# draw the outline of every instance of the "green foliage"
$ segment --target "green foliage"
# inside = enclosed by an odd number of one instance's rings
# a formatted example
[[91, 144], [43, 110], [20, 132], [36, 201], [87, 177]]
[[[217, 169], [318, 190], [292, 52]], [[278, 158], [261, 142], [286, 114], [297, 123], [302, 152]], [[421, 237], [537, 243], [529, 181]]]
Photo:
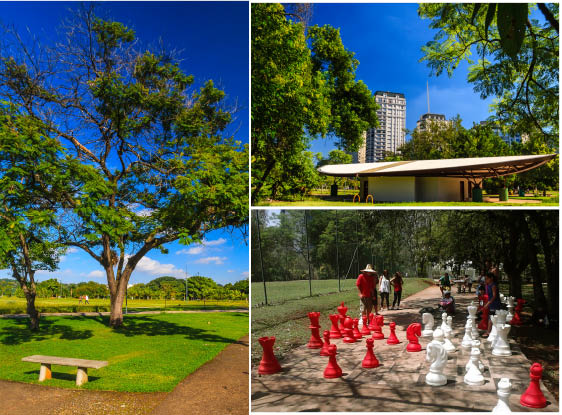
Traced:
[[430, 27], [437, 30], [435, 37], [422, 48], [424, 54], [423, 59], [437, 76], [446, 71], [450, 77], [462, 60], [469, 64], [468, 81], [474, 85], [474, 90], [484, 98], [495, 96], [491, 109], [500, 123], [522, 133], [528, 133], [536, 129], [544, 136], [551, 148], [558, 148], [559, 114], [559, 85], [558, 81], [559, 63], [559, 44], [558, 25], [559, 7], [557, 3], [540, 5], [540, 9], [547, 21], [542, 23], [529, 17], [534, 7], [527, 4], [480, 4], [458, 3], [454, 4], [433, 3], [419, 5], [419, 17], [431, 19]]
[[332, 135], [338, 138], [338, 147], [347, 150], [358, 149], [363, 131], [377, 124], [375, 100], [365, 84], [355, 79], [355, 73], [358, 63], [351, 52], [345, 49], [338, 30], [329, 26], [314, 26], [307, 29], [302, 22], [296, 22], [287, 16], [283, 4], [252, 4], [252, 200], [306, 194], [315, 179], [308, 161], [311, 157], [306, 152], [311, 137]]

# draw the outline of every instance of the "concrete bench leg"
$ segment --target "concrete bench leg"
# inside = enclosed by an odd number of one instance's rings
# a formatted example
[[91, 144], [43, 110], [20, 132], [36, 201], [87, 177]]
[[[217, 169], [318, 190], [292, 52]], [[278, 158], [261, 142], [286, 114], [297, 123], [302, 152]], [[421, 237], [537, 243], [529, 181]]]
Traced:
[[77, 386], [81, 386], [83, 384], [88, 382], [88, 379], [87, 368], [78, 367], [77, 369], [76, 384]]
[[47, 379], [51, 379], [52, 377], [51, 368], [51, 364], [49, 364], [41, 363], [40, 369], [39, 380], [41, 382]]

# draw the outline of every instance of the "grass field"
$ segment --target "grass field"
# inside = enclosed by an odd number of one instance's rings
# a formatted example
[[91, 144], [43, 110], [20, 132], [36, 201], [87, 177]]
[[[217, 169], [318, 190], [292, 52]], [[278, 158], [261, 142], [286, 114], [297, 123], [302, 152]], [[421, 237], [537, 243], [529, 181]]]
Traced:
[[[225, 301], [211, 300], [205, 301], [191, 300], [186, 303], [180, 300], [129, 300], [127, 301], [129, 311], [165, 310], [163, 309], [176, 310], [220, 309], [224, 310], [231, 309], [248, 308], [248, 301]], [[66, 298], [38, 298], [36, 301], [36, 307], [41, 313], [58, 312], [97, 312], [110, 311], [110, 306], [109, 299], [90, 299], [89, 304], [78, 304], [78, 299]], [[24, 298], [8, 297], [0, 297], [0, 314], [17, 314], [26, 312], [26, 302]], [[125, 302], [123, 306], [125, 309]]]
[[[310, 291], [308, 280], [300, 280], [283, 282], [285, 281], [266, 282], [267, 295], [268, 299], [268, 304], [278, 304], [288, 300], [297, 299], [309, 296]], [[328, 280], [312, 280], [311, 282], [313, 295], [320, 295], [339, 291], [337, 278]], [[265, 305], [265, 300], [263, 282], [256, 282], [251, 284], [251, 292], [252, 306], [261, 305]], [[355, 279], [341, 279], [341, 290], [348, 290], [355, 289]]]
[[[275, 350], [276, 356], [281, 357], [293, 348], [307, 343], [310, 337], [308, 312], [315, 311], [321, 312], [320, 323], [323, 328], [331, 326], [328, 315], [337, 312], [336, 308], [343, 300], [350, 309], [347, 314], [359, 314], [359, 301], [357, 289], [353, 289], [348, 291], [303, 298], [296, 300], [290, 300], [278, 305], [258, 307], [254, 307], [252, 302], [251, 325], [252, 329], [252, 364], [258, 364], [261, 357], [262, 349], [258, 341], [259, 336], [276, 336]], [[403, 299], [434, 284], [432, 279], [412, 278], [407, 278], [404, 284]], [[254, 297], [254, 287], [252, 283], [252, 301]]]
[[[248, 313], [225, 313], [165, 314], [145, 316], [124, 316], [125, 328], [114, 330], [108, 327], [108, 317], [42, 317], [40, 332], [32, 333], [27, 329], [27, 319], [0, 319], [0, 379], [38, 383], [39, 364], [21, 362], [22, 357], [38, 354], [109, 361], [109, 365], [101, 369], [89, 371], [89, 382], [80, 388], [87, 389], [141, 392], [170, 391], [184, 378], [206, 362], [212, 359], [225, 347], [248, 333]], [[53, 378], [41, 384], [66, 388], [75, 388], [76, 367], [53, 366]]]

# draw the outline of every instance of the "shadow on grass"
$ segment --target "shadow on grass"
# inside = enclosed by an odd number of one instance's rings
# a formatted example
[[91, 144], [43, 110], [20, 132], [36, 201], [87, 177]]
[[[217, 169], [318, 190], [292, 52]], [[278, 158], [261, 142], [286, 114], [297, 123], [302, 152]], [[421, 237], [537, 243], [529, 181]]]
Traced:
[[[74, 382], [76, 381], [76, 374], [68, 373], [57, 372], [54, 364], [51, 374], [53, 379], [56, 379]], [[97, 376], [92, 376], [89, 372], [88, 375], [88, 382], [94, 382], [101, 378]], [[33, 374], [39, 377], [39, 370], [33, 370], [29, 371], [23, 373], [25, 374]], [[47, 385], [49, 384], [47, 379], [47, 381], [41, 382]]]
[[84, 340], [93, 337], [93, 330], [77, 330], [69, 325], [59, 324], [56, 321], [44, 319], [40, 320], [40, 329], [36, 331], [29, 330], [28, 319], [18, 319], [13, 321], [13, 325], [3, 328], [0, 332], [0, 343], [7, 345], [17, 345], [28, 342], [45, 340], [57, 337], [62, 340]]

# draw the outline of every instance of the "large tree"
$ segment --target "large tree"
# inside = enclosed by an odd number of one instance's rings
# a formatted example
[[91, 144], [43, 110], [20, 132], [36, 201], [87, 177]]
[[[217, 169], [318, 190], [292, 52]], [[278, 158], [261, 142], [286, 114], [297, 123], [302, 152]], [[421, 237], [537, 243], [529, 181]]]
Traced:
[[154, 248], [166, 252], [165, 244], [176, 240], [185, 243], [201, 240], [208, 232], [219, 228], [245, 226], [248, 214], [248, 156], [246, 147], [223, 133], [231, 120], [231, 114], [224, 106], [224, 92], [216, 88], [210, 80], [198, 89], [193, 87], [194, 77], [184, 73], [174, 55], [163, 51], [155, 51], [139, 44], [133, 30], [118, 22], [101, 19], [90, 9], [82, 9], [76, 13], [63, 38], [54, 45], [31, 46], [17, 34], [12, 34], [12, 44], [5, 44], [0, 57], [0, 96], [21, 106], [26, 115], [43, 123], [50, 136], [65, 147], [70, 156], [71, 188], [57, 195], [61, 214], [56, 225], [60, 242], [83, 249], [103, 267], [106, 273], [111, 301], [110, 324], [115, 327], [122, 324], [122, 305], [129, 278], [140, 260]]
[[330, 26], [313, 26], [306, 28], [300, 13], [287, 12], [282, 4], [252, 4], [252, 196], [253, 202], [272, 197], [280, 182], [290, 175], [296, 176], [306, 174], [298, 171], [300, 163], [294, 163], [308, 147], [311, 137], [331, 135], [337, 138], [337, 147], [349, 151], [355, 151], [360, 146], [363, 131], [377, 124], [375, 99], [363, 81], [356, 80], [356, 69], [359, 63], [352, 52], [345, 49], [338, 30]]

